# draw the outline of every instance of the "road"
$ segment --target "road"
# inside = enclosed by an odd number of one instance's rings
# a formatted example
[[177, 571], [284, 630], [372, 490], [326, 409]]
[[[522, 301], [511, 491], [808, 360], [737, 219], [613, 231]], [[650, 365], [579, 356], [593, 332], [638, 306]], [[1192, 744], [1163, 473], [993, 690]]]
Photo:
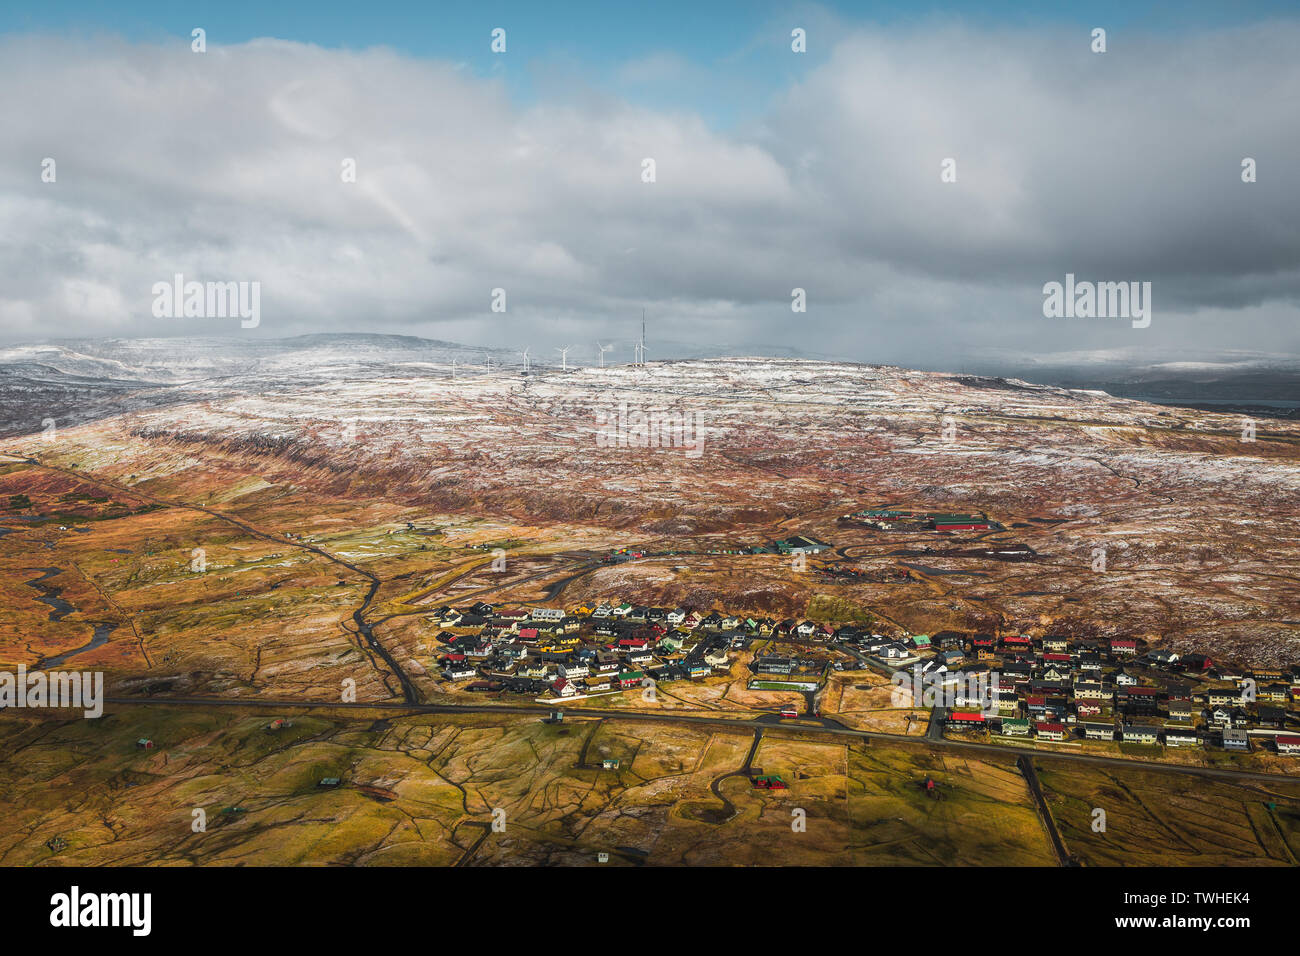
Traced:
[[[791, 725], [771, 721], [772, 714], [749, 718], [735, 718], [662, 712], [596, 710], [561, 705], [495, 704], [409, 704], [392, 701], [346, 703], [276, 699], [244, 699], [203, 697], [111, 698], [104, 699], [106, 704], [132, 706], [226, 707], [283, 710], [300, 709], [350, 711], [397, 711], [410, 714], [502, 714], [544, 717], [559, 708], [569, 716], [662, 723], [675, 723], [752, 732], [827, 735], [895, 745], [1018, 758], [1026, 755], [1025, 747], [979, 742], [913, 737], [832, 726], [808, 724]], [[1300, 785], [1300, 775], [1208, 768], [1086, 754], [1036, 750], [1031, 753], [1034, 760], [1074, 762], [1120, 770], [1137, 770], [1178, 774], [1236, 782], [1249, 781], [1273, 784], [1288, 782]]]

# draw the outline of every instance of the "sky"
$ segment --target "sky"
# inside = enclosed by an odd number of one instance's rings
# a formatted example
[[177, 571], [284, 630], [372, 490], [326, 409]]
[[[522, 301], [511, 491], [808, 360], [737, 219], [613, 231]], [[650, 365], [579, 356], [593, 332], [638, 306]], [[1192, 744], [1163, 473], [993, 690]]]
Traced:
[[[1136, 362], [1300, 354], [1300, 17], [1291, 3], [786, 4], [761, 2], [656, 4], [52, 3], [0, 9], [0, 343], [92, 336], [224, 335], [269, 338], [320, 332], [385, 332], [540, 351], [573, 344], [570, 361], [594, 361], [596, 340], [616, 345], [611, 360], [626, 360], [645, 309], [651, 358], [715, 348], [960, 369], [995, 355], [1014, 361], [1123, 355]], [[1045, 286], [1069, 275], [1083, 282], [1150, 282], [1150, 318], [1045, 316]], [[223, 315], [158, 316], [157, 287], [180, 273], [186, 281], [258, 283], [257, 327]], [[792, 50], [793, 30], [804, 30], [806, 52]], [[193, 29], [205, 30], [206, 49], [193, 50]], [[491, 49], [495, 29], [505, 30], [505, 51]]]

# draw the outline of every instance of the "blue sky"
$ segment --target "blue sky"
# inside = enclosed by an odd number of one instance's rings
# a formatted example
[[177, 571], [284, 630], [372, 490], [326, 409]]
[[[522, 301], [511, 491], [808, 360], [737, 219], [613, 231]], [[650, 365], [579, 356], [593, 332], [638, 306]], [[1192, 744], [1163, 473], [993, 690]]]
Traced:
[[[572, 86], [596, 87], [630, 102], [655, 108], [691, 110], [717, 126], [726, 126], [760, 112], [764, 102], [821, 61], [841, 32], [859, 26], [912, 30], [960, 21], [979, 28], [1032, 28], [1056, 25], [1097, 26], [1166, 35], [1296, 15], [1294, 0], [1138, 2], [941, 2], [772, 2], [768, 0], [721, 0], [643, 4], [573, 0], [563, 2], [383, 3], [222, 0], [215, 2], [54, 2], [0, 7], [0, 33], [119, 34], [134, 41], [155, 42], [187, 37], [194, 26], [204, 27], [210, 44], [233, 44], [264, 36], [339, 48], [389, 47], [415, 57], [449, 60], [483, 76], [502, 79], [514, 100], [525, 103]], [[809, 35], [809, 55], [793, 62], [787, 54], [791, 27], [802, 26]], [[507, 29], [508, 57], [492, 54], [488, 34], [495, 26]]]

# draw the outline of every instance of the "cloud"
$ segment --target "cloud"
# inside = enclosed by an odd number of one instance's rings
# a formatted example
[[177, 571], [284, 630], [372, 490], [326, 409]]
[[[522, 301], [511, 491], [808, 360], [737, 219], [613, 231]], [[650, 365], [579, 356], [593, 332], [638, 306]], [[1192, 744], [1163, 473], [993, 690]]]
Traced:
[[[1086, 33], [1058, 28], [1012, 31], [959, 28], [851, 32], [739, 129], [718, 130], [692, 111], [653, 109], [599, 91], [513, 103], [500, 80], [379, 48], [353, 52], [269, 39], [192, 54], [186, 41], [164, 46], [113, 39], [12, 38], [0, 44], [0, 215], [0, 333], [10, 341], [61, 336], [238, 333], [228, 320], [157, 320], [150, 314], [152, 283], [172, 277], [262, 282], [262, 325], [252, 334], [274, 336], [316, 331], [406, 331], [491, 344], [586, 342], [631, 330], [645, 304], [659, 338], [701, 344], [783, 343], [814, 353], [933, 367], [989, 347], [1035, 352], [1128, 347], [1300, 351], [1300, 192], [1295, 185], [1300, 26], [1281, 22], [1163, 39], [1112, 33], [1107, 54], [1091, 54]], [[1041, 286], [1070, 272], [1096, 280], [1151, 280], [1155, 309], [1152, 328], [1138, 332], [1119, 322], [1043, 319]], [[667, 51], [623, 66], [620, 80], [645, 86], [683, 71], [706, 90], [708, 71]], [[807, 289], [809, 313], [790, 313], [793, 287]], [[1241, 183], [1240, 160], [1257, 159], [1259, 182]], [[57, 183], [40, 182], [42, 158], [57, 160]], [[508, 312], [491, 313], [491, 292], [507, 289]], [[957, 183], [940, 182], [940, 162], [956, 159]], [[644, 158], [655, 159], [657, 181], [641, 182]], [[340, 177], [347, 159], [356, 160], [357, 182]]]

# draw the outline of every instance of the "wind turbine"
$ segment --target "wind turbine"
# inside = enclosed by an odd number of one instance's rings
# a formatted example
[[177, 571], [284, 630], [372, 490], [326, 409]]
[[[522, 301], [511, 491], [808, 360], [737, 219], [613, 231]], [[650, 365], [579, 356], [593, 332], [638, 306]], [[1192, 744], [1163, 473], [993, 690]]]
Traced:
[[640, 365], [644, 365], [646, 352], [645, 343], [645, 312], [643, 307], [642, 313], [641, 334], [640, 340], [635, 344], [635, 364]]
[[613, 344], [607, 345], [603, 345], [598, 342], [596, 344], [600, 354], [600, 367], [605, 368], [605, 353], [613, 348]]
[[560, 352], [562, 359], [562, 370], [567, 372], [567, 353], [573, 346], [567, 346], [565, 347], [555, 347], [556, 351]]
[[521, 354], [525, 374], [529, 369], [529, 347], [525, 347]]

